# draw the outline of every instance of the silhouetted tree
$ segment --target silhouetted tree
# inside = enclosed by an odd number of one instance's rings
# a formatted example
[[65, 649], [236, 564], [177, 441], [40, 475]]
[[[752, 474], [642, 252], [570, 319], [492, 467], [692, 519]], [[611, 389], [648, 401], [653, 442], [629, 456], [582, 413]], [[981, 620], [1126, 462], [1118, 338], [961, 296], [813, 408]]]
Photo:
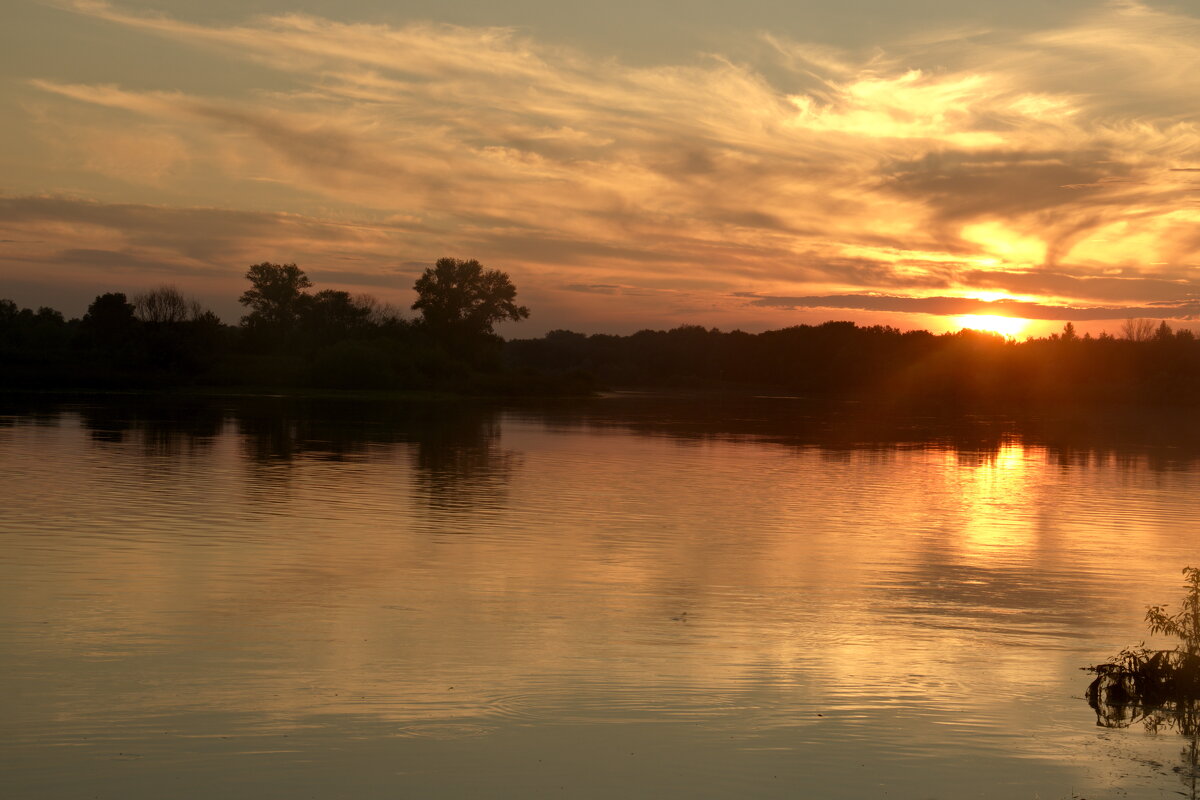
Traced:
[[319, 344], [331, 344], [364, 332], [370, 327], [372, 311], [376, 305], [358, 301], [347, 292], [335, 290], [323, 290], [306, 298], [300, 306], [299, 318], [306, 335], [312, 342]]
[[257, 333], [264, 334], [278, 343], [286, 341], [291, 335], [302, 312], [306, 296], [302, 290], [312, 287], [312, 283], [301, 269], [295, 264], [274, 264], [266, 262], [250, 266], [245, 276], [251, 283], [251, 288], [245, 291], [239, 299], [240, 303], [252, 310], [242, 321], [245, 326]]
[[529, 308], [515, 304], [516, 290], [508, 275], [502, 271], [486, 269], [476, 260], [460, 260], [452, 258], [441, 258], [417, 280], [414, 288], [419, 296], [412, 308], [421, 312], [423, 324], [436, 335], [458, 340], [477, 338], [493, 334], [493, 325], [504, 320], [519, 321], [529, 316]]
[[128, 347], [135, 334], [138, 324], [134, 305], [128, 302], [126, 294], [119, 292], [98, 295], [90, 305], [80, 324], [82, 331], [93, 346], [113, 352]]
[[135, 296], [133, 303], [136, 316], [145, 323], [160, 324], [173, 324], [199, 319], [205, 312], [197, 301], [187, 298], [174, 286], [166, 285], [157, 289]]
[[[20, 309], [12, 300], [0, 299], [0, 388], [29, 388], [37, 386], [63, 385], [76, 382], [79, 371], [76, 367], [80, 354], [72, 345], [78, 335], [79, 320], [66, 321], [61, 313], [48, 307], [41, 307], [37, 311], [27, 308]], [[94, 352], [86, 355], [88, 361], [93, 360]]]
[[1122, 338], [1135, 342], [1142, 342], [1150, 340], [1153, 336], [1155, 331], [1155, 326], [1153, 320], [1145, 319], [1132, 318], [1124, 321], [1121, 328]]
[[214, 361], [220, 345], [223, 325], [214, 313], [206, 310], [194, 299], [186, 297], [175, 286], [163, 286], [134, 298], [135, 313], [142, 324], [142, 339], [148, 366], [172, 373], [177, 377], [193, 376], [206, 370]]
[[407, 329], [409, 322], [404, 316], [401, 310], [390, 304], [382, 302], [370, 294], [360, 294], [352, 300], [359, 307], [365, 310], [368, 324], [380, 329]]

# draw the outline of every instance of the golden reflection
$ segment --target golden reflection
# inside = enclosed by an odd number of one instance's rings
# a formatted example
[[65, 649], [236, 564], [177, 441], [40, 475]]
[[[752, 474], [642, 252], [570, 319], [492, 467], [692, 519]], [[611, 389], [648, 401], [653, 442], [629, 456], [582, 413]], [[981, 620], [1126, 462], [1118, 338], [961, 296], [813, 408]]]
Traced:
[[1011, 556], [1013, 550], [1026, 547], [1030, 544], [1031, 532], [1028, 525], [1021, 524], [1018, 513], [1028, 498], [1027, 485], [1032, 479], [1030, 454], [1025, 446], [1015, 441], [1007, 441], [993, 454], [978, 456], [979, 461], [968, 461], [964, 454], [955, 455], [959, 495], [962, 499], [964, 524], [961, 532], [960, 545], [963, 555], [973, 561], [985, 561], [1004, 556]]

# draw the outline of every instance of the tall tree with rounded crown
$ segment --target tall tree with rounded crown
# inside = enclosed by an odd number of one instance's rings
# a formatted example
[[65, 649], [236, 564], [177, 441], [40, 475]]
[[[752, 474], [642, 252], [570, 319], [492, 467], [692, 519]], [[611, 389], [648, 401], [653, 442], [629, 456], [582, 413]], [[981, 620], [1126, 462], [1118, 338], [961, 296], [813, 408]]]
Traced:
[[435, 335], [458, 343], [492, 336], [495, 323], [507, 320], [518, 321], [529, 317], [529, 309], [516, 303], [516, 289], [507, 274], [498, 270], [486, 269], [476, 260], [441, 258], [417, 280], [414, 287], [419, 297], [411, 308], [421, 311], [423, 324]]
[[307, 297], [303, 290], [311, 287], [312, 283], [301, 269], [295, 264], [276, 264], [264, 262], [250, 267], [245, 276], [251, 283], [251, 288], [245, 291], [239, 299], [240, 303], [250, 308], [251, 312], [241, 321], [248, 327], [285, 340], [294, 328], [304, 307]]

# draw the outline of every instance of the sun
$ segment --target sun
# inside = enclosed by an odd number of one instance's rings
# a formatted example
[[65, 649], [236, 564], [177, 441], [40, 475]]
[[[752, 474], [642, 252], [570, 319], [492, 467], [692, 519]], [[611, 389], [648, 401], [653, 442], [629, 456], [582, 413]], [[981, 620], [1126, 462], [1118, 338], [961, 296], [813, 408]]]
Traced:
[[1014, 337], [1022, 331], [1029, 324], [1029, 320], [1021, 318], [995, 315], [962, 315], [955, 318], [955, 323], [961, 328], [965, 328], [987, 332], [997, 333], [1007, 337]]

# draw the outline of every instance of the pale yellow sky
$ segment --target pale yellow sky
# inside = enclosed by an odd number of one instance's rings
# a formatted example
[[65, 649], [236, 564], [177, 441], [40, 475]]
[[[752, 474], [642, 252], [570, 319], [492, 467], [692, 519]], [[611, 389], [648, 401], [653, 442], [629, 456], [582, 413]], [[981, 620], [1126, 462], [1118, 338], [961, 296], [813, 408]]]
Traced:
[[175, 283], [233, 321], [245, 266], [266, 260], [299, 263], [322, 288], [345, 288], [407, 306], [414, 277], [441, 255], [476, 259], [509, 272], [534, 316], [508, 334], [527, 335], [562, 326], [590, 332], [695, 324], [762, 329], [833, 318], [944, 330], [965, 314], [1005, 314], [1043, 321], [1027, 331], [1051, 330], [1072, 319], [1081, 330], [1115, 329], [1130, 315], [1187, 322], [1199, 309], [1200, 15], [1157, 3], [966, 3], [949, 14], [936, 3], [829, 3], [674, 4], [616, 3], [603, 13], [544, 2], [406, 4], [403, 13], [382, 3], [41, 3], [18, 0], [0, 37], [0, 113], [14, 123], [0, 129], [0, 296], [79, 314], [95, 293]]

